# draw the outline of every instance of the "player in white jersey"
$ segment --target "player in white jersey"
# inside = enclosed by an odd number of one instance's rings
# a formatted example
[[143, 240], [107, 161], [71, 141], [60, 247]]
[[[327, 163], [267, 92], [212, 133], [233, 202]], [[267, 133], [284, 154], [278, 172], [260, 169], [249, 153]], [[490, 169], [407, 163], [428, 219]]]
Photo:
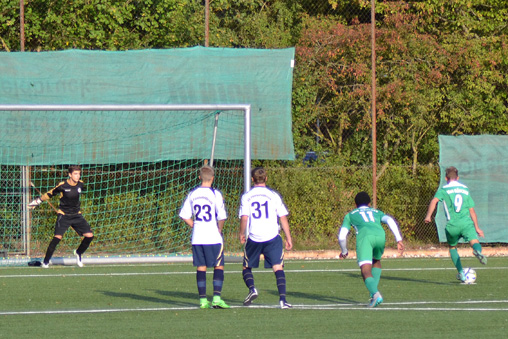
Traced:
[[[212, 184], [214, 179], [214, 169], [210, 166], [205, 165], [200, 170], [201, 185], [193, 189], [188, 195], [184, 202], [179, 215], [187, 225], [193, 229], [192, 234], [193, 265], [197, 268], [196, 276], [198, 291], [200, 299], [200, 308], [230, 308], [221, 298], [221, 294], [224, 278], [224, 255], [222, 231], [227, 215], [222, 195], [219, 190], [212, 188]], [[213, 284], [214, 290], [212, 304], [208, 301], [206, 293], [206, 273], [207, 267], [214, 267]]]
[[465, 277], [459, 254], [457, 248], [458, 241], [462, 237], [464, 241], [468, 241], [473, 249], [473, 253], [483, 265], [487, 264], [487, 257], [482, 254], [482, 247], [477, 237], [484, 237], [483, 231], [479, 228], [477, 216], [474, 208], [475, 204], [470, 194], [468, 187], [458, 181], [459, 179], [457, 168], [450, 166], [445, 171], [445, 177], [447, 184], [438, 190], [429, 205], [427, 214], [425, 218], [426, 224], [431, 222], [433, 213], [438, 203], [442, 201], [446, 216], [448, 221], [445, 228], [445, 231], [451, 259], [458, 272], [457, 279], [464, 283]]
[[241, 219], [240, 226], [240, 242], [245, 245], [243, 263], [243, 278], [246, 285], [249, 289], [249, 293], [243, 303], [247, 307], [258, 295], [251, 268], [258, 268], [261, 253], [265, 259], [264, 267], [274, 269], [279, 295], [279, 303], [281, 310], [293, 307], [286, 300], [286, 280], [283, 268], [283, 252], [282, 239], [279, 233], [281, 227], [285, 235], [285, 250], [291, 250], [293, 246], [287, 217], [288, 211], [282, 199], [278, 193], [266, 185], [267, 177], [265, 168], [257, 167], [251, 173], [254, 187], [242, 196], [239, 215]]

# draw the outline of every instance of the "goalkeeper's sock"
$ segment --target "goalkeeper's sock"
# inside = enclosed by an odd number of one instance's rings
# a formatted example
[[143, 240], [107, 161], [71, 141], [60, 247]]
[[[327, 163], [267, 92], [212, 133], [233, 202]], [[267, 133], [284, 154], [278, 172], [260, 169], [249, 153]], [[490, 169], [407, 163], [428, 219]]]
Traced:
[[375, 278], [371, 277], [367, 277], [364, 282], [371, 296], [373, 296], [377, 291], [378, 293], [377, 284]]
[[197, 279], [197, 283], [198, 293], [200, 298], [205, 298], [206, 300], [206, 271], [197, 271], [196, 278]]
[[242, 273], [243, 273], [243, 279], [246, 285], [249, 289], [251, 291], [255, 288], [253, 275], [252, 273], [252, 269], [250, 268], [245, 268]]
[[382, 270], [381, 268], [373, 267], [371, 272], [374, 279], [375, 279], [376, 283], [376, 288], [379, 284]]
[[222, 286], [223, 288], [224, 274], [224, 270], [222, 269], [215, 269], [214, 272], [213, 279], [213, 283], [214, 293], [213, 291], [214, 296], [221, 296]]
[[88, 248], [90, 244], [94, 238], [94, 236], [90, 237], [84, 237], [82, 241], [77, 250], [76, 249], [77, 254], [82, 255]]
[[279, 270], [275, 272], [276, 281], [279, 294], [279, 300], [285, 302], [286, 300], [286, 281], [285, 274], [283, 270]]
[[54, 252], [61, 239], [56, 237], [53, 237], [53, 238], [48, 246], [45, 257], [43, 261], [44, 264], [48, 264], [53, 255]]
[[449, 250], [451, 258], [452, 261], [454, 265], [459, 273], [463, 271], [463, 268], [461, 262], [460, 257], [456, 248], [454, 248]]

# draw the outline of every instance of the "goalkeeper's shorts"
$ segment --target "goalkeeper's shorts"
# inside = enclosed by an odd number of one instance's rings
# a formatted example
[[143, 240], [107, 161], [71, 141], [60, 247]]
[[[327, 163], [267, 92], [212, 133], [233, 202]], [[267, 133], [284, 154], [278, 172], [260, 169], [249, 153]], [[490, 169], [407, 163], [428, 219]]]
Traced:
[[58, 235], [63, 236], [69, 227], [71, 227], [77, 232], [79, 236], [83, 236], [83, 234], [92, 232], [90, 226], [83, 216], [82, 214], [77, 214], [67, 215], [58, 214], [55, 229], [54, 235]]

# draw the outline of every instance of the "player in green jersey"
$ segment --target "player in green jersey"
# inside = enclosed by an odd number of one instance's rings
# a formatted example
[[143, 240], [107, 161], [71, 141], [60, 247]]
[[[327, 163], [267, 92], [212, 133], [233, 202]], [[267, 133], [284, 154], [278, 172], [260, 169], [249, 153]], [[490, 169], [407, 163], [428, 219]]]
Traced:
[[361, 192], [356, 195], [355, 200], [356, 208], [347, 214], [339, 230], [338, 239], [341, 250], [340, 258], [343, 259], [348, 256], [347, 243], [347, 236], [352, 226], [356, 229], [356, 248], [357, 260], [365, 284], [370, 294], [370, 300], [368, 307], [375, 307], [383, 302], [383, 298], [378, 289], [382, 269], [381, 262], [381, 258], [384, 252], [386, 239], [384, 230], [381, 223], [382, 222], [387, 224], [394, 235], [397, 242], [398, 250], [401, 256], [404, 250], [404, 246], [400, 232], [394, 219], [383, 212], [379, 210], [369, 207], [371, 200], [367, 192]]
[[429, 205], [427, 214], [425, 218], [426, 224], [431, 222], [433, 213], [438, 203], [442, 200], [445, 214], [448, 220], [445, 229], [447, 241], [451, 258], [458, 272], [457, 279], [463, 282], [465, 281], [462, 264], [457, 249], [457, 245], [460, 238], [470, 243], [473, 249], [473, 253], [483, 265], [487, 264], [487, 259], [482, 253], [482, 247], [477, 237], [484, 237], [483, 231], [479, 228], [477, 216], [474, 208], [475, 204], [470, 194], [468, 187], [458, 181], [459, 179], [457, 168], [452, 166], [447, 168], [445, 178], [448, 183], [438, 190]]

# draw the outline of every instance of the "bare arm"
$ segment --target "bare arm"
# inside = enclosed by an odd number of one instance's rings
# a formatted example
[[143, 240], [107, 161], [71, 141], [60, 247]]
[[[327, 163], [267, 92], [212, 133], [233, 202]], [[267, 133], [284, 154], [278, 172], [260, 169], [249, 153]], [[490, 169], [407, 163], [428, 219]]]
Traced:
[[439, 201], [439, 199], [435, 197], [434, 197], [429, 204], [427, 214], [424, 220], [426, 224], [427, 223], [430, 223], [432, 220], [432, 216]]
[[477, 215], [474, 209], [475, 208], [470, 208], [469, 210], [471, 218], [473, 221], [475, 229], [479, 237], [484, 237], [484, 232], [479, 228], [478, 223]]
[[218, 229], [221, 234], [222, 234], [223, 227], [225, 223], [225, 219], [223, 220], [219, 220], [218, 223]]
[[286, 250], [291, 250], [293, 246], [290, 232], [289, 223], [287, 217], [288, 216], [281, 216], [280, 219], [281, 226], [285, 234], [286, 242], [285, 246]]
[[188, 219], [182, 218], [182, 219], [186, 224], [192, 228], [194, 223], [193, 219]]
[[240, 228], [239, 235], [240, 243], [243, 244], [246, 242], [246, 231], [248, 219], [248, 216], [244, 215], [242, 216], [241, 217], [240, 224]]

